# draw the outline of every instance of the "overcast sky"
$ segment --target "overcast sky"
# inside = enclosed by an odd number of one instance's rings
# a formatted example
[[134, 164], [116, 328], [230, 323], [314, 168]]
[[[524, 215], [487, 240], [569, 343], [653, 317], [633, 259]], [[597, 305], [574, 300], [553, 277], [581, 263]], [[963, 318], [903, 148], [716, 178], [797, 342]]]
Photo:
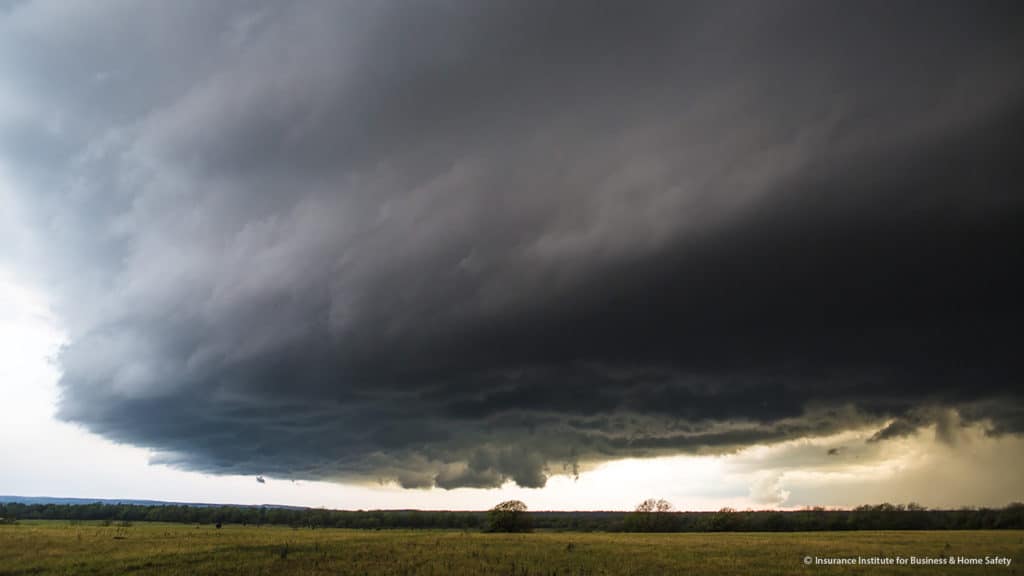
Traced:
[[914, 500], [930, 506], [993, 505], [1024, 499], [1024, 372], [1021, 355], [1024, 143], [1024, 15], [1018, 2], [472, 2], [183, 2], [18, 0], [0, 2], [0, 393], [0, 493], [288, 503], [345, 507], [480, 508], [511, 495], [536, 508], [628, 508], [647, 497], [668, 497], [680, 508], [781, 507]]

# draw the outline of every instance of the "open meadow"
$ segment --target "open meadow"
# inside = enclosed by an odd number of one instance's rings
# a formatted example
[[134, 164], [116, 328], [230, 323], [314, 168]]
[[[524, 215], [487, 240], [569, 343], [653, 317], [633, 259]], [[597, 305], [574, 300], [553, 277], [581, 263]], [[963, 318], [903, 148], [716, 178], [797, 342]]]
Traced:
[[[547, 575], [656, 574], [1000, 574], [1024, 574], [1018, 563], [1024, 561], [1024, 531], [866, 531], [840, 532], [628, 534], [555, 532], [524, 534], [492, 534], [463, 531], [302, 529], [274, 526], [224, 526], [145, 523], [126, 525], [60, 521], [25, 521], [0, 527], [0, 574], [218, 574], [343, 574], [436, 575], [459, 574]], [[1003, 557], [1013, 559], [1010, 565], [969, 566], [855, 566], [813, 565], [813, 558], [862, 557]]]

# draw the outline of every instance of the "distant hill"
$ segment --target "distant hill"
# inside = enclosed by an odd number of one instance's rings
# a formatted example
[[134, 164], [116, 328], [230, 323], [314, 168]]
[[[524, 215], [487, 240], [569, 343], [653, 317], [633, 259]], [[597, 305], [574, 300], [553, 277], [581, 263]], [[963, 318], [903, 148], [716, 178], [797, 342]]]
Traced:
[[73, 498], [51, 497], [33, 497], [9, 495], [0, 495], [0, 503], [74, 505], [78, 505], [99, 503], [112, 505], [123, 504], [143, 506], [184, 506], [204, 508], [209, 507], [220, 507], [227, 506], [245, 508], [272, 508], [298, 510], [303, 510], [307, 507], [270, 504], [260, 504], [248, 505], [224, 503], [204, 503], [167, 501], [136, 499]]

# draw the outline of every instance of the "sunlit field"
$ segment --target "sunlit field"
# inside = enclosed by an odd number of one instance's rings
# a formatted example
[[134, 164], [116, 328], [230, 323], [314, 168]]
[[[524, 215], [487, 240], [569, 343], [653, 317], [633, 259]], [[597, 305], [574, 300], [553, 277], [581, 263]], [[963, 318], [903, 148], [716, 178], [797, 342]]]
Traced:
[[[416, 530], [373, 531], [225, 525], [221, 530], [209, 525], [145, 523], [103, 525], [62, 521], [23, 521], [13, 525], [0, 525], [0, 574], [114, 574], [137, 573], [172, 574], [374, 574], [413, 575], [478, 574], [532, 575], [617, 574], [1021, 574], [1018, 564], [1024, 557], [1024, 531], [881, 531], [789, 533], [698, 533], [652, 534], [568, 533], [488, 534], [476, 532]], [[866, 557], [973, 557], [998, 556], [1012, 559], [1011, 566], [830, 566], [805, 564], [805, 558]]]

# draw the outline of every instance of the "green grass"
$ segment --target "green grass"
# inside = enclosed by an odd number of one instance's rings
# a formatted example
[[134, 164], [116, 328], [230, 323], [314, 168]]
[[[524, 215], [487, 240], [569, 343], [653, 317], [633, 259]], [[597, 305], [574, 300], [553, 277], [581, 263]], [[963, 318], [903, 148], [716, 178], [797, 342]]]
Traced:
[[[922, 574], [1024, 574], [1024, 531], [729, 533], [632, 534], [583, 533], [486, 534], [451, 531], [370, 531], [327, 529], [318, 530], [228, 525], [219, 530], [207, 525], [140, 523], [124, 527], [62, 521], [23, 521], [15, 525], [0, 525], [0, 575], [31, 574], [311, 574], [380, 574], [405, 575], [490, 574], [512, 575], [687, 574]], [[804, 556], [1005, 556], [1014, 559], [1011, 566], [922, 566], [892, 567], [804, 566]]]

